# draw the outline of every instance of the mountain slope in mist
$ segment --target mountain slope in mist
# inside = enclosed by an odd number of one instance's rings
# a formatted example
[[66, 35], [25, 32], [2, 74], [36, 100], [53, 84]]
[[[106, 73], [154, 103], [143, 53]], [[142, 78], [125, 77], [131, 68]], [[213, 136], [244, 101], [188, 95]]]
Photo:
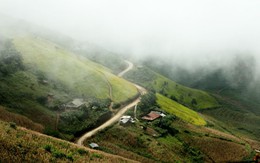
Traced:
[[[112, 74], [109, 69], [93, 62], [84, 57], [81, 57], [69, 52], [56, 44], [42, 38], [34, 36], [34, 37], [26, 36], [28, 37], [14, 37], [11, 41], [6, 39], [0, 52], [0, 80], [0, 105], [6, 106], [9, 111], [15, 112], [24, 115], [32, 120], [41, 124], [45, 127], [45, 133], [51, 134], [57, 136], [59, 132], [66, 133], [65, 139], [73, 139], [75, 133], [81, 132], [92, 126], [92, 127], [103, 121], [111, 116], [110, 110], [108, 109], [111, 101], [116, 105], [130, 100], [136, 97], [138, 92], [134, 85], [127, 81]], [[75, 110], [63, 108], [75, 99], [82, 99], [87, 105]]]
[[[127, 82], [115, 76], [108, 72], [109, 70], [99, 65], [92, 62], [85, 58], [76, 56], [67, 52], [59, 47], [45, 40], [40, 39], [26, 38], [21, 38], [13, 40], [14, 44], [17, 49], [22, 55], [24, 63], [32, 68], [36, 69], [46, 75], [47, 79], [55, 80], [64, 85], [71, 90], [76, 94], [88, 97], [94, 97], [103, 99], [110, 98], [116, 102], [122, 102], [135, 95], [137, 91], [134, 86]], [[112, 97], [110, 97], [110, 86], [118, 92], [114, 95], [112, 89]], [[122, 87], [126, 89], [121, 90]]]
[[259, 95], [260, 91], [259, 78], [257, 75], [257, 70], [255, 60], [252, 56], [239, 55], [226, 65], [222, 64], [200, 67], [202, 66], [195, 67], [191, 70], [190, 68], [155, 58], [150, 58], [144, 61], [144, 64], [155, 71], [164, 75], [173, 80], [175, 80], [182, 84], [192, 88], [200, 89], [211, 93], [218, 101], [221, 107], [203, 110], [202, 113], [215, 118], [215, 119], [225, 123], [228, 127], [230, 129], [237, 133], [241, 133], [245, 135], [249, 135], [259, 140], [260, 130], [259, 131], [260, 122], [260, 100]]
[[199, 109], [203, 109], [217, 107], [219, 106], [218, 102], [212, 96], [207, 93], [203, 91], [186, 87], [175, 82], [171, 80], [160, 74], [153, 71], [147, 67], [137, 67], [132, 71], [130, 72], [125, 76], [127, 80], [133, 81], [147, 88], [160, 93], [169, 98], [189, 107], [190, 108]]

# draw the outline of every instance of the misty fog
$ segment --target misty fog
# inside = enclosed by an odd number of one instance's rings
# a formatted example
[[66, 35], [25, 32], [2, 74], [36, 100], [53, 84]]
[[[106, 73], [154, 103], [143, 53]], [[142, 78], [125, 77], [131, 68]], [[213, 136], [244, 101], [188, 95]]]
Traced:
[[[260, 1], [256, 0], [244, 1], [246, 0], [220, 0], [216, 1], [210, 0], [187, 0], [179, 1], [175, 0], [171, 1], [145, 0], [140, 1], [136, 0], [127, 1], [113, 0], [108, 1], [102, 0], [91, 1], [87, 0], [78, 0], [74, 1], [60, 0], [26, 0], [22, 1], [16, 0], [0, 0], [0, 13], [6, 15], [33, 23], [44, 28], [60, 32], [77, 40], [89, 42], [105, 48], [109, 50], [125, 56], [131, 56], [138, 59], [153, 56], [162, 58], [175, 65], [179, 65], [189, 70], [202, 69], [215, 69], [231, 65], [237, 56], [252, 56], [254, 61], [252, 72], [259, 74], [260, 34]], [[17, 24], [14, 29], [19, 30], [21, 24]]]

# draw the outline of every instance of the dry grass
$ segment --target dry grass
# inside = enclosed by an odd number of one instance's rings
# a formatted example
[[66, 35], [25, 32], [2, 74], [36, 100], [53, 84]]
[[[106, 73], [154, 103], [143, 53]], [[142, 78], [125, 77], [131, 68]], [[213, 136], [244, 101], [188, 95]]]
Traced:
[[246, 138], [242, 138], [251, 146], [252, 149], [256, 149], [260, 150], [260, 141], [258, 141]]
[[80, 147], [72, 143], [45, 135], [19, 127], [15, 128], [8, 123], [0, 121], [0, 162], [109, 162], [117, 162], [134, 162], [134, 161], [118, 156], [113, 155], [83, 147]]
[[9, 112], [10, 111], [7, 111], [5, 107], [0, 106], [0, 120], [2, 120], [8, 122], [13, 122], [20, 126], [26, 127], [26, 128], [40, 132], [43, 132], [44, 128], [41, 124], [36, 123], [24, 116]]
[[235, 136], [228, 133], [223, 132], [212, 128], [207, 127], [193, 126], [195, 125], [185, 124], [181, 124], [182, 126], [190, 131], [193, 131], [191, 132], [207, 135], [213, 137], [217, 137], [225, 139], [239, 143], [243, 142], [244, 141], [239, 138]]
[[210, 160], [217, 162], [228, 162], [239, 161], [243, 160], [243, 158], [247, 157], [249, 154], [246, 148], [246, 146], [238, 144], [233, 142], [222, 140], [216, 138], [204, 137], [197, 137], [193, 139], [192, 144], [192, 145], [197, 147], [205, 154], [210, 158]]

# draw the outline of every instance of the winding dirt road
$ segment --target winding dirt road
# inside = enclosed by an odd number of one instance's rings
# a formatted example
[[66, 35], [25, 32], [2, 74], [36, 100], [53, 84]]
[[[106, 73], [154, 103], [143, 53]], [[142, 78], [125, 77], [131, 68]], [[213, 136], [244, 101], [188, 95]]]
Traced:
[[[76, 144], [81, 145], [81, 146], [85, 144], [82, 143], [88, 138], [89, 138], [94, 135], [98, 132], [113, 124], [117, 122], [124, 113], [129, 109], [135, 106], [140, 102], [141, 96], [142, 95], [146, 94], [147, 92], [144, 88], [140, 86], [133, 83], [131, 84], [134, 84], [140, 93], [141, 95], [139, 97], [129, 104], [120, 109], [113, 117], [100, 126], [86, 133], [77, 140]], [[129, 62], [130, 61], [125, 61], [128, 65], [128, 67], [123, 71], [118, 74], [119, 77], [123, 77], [122, 76], [133, 68], [133, 63]]]
[[132, 69], [134, 65], [132, 65], [134, 64], [130, 62], [126, 60], [125, 61], [128, 65], [128, 67], [117, 75], [120, 77], [121, 77], [126, 73]]

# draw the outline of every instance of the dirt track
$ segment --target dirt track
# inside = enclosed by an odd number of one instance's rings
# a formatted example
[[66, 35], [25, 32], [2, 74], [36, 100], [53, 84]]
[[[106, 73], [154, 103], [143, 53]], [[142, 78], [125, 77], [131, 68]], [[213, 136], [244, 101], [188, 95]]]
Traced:
[[[120, 111], [116, 113], [113, 117], [106, 122], [100, 126], [86, 133], [78, 139], [76, 143], [79, 145], [83, 145], [83, 142], [88, 138], [89, 138], [94, 135], [98, 132], [113, 124], [117, 122], [124, 113], [129, 109], [135, 106], [140, 102], [141, 96], [140, 96], [137, 98], [132, 102], [120, 109]], [[119, 77], [123, 77], [122, 76], [133, 68], [133, 63], [129, 62], [130, 61], [125, 61], [128, 65], [128, 67], [123, 71], [118, 74]], [[146, 94], [147, 91], [142, 87], [133, 83], [136, 87], [140, 93], [142, 95]]]

